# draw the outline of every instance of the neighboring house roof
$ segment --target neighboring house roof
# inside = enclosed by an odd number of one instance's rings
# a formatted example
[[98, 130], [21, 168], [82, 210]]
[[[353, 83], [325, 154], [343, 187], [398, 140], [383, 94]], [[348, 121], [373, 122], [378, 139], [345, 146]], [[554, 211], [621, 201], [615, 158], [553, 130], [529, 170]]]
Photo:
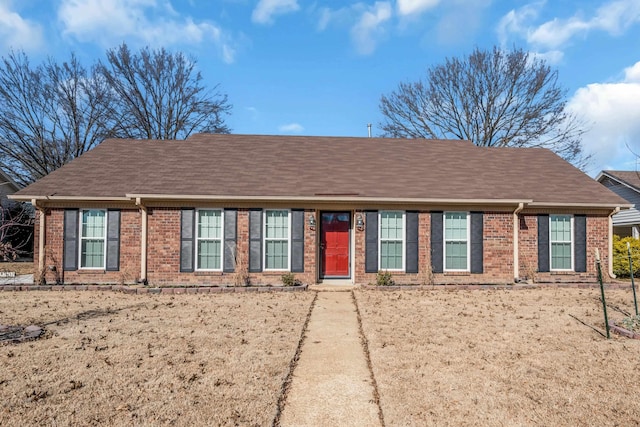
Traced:
[[0, 202], [4, 202], [6, 200], [6, 196], [12, 194], [16, 192], [20, 189], [20, 186], [16, 183], [0, 168]]
[[610, 170], [603, 171], [595, 178], [603, 185], [623, 198], [633, 205], [632, 209], [625, 210], [613, 216], [613, 222], [615, 226], [627, 226], [640, 224], [640, 211], [636, 208], [640, 206], [640, 172], [632, 171], [615, 171]]
[[547, 149], [535, 148], [498, 148], [478, 147], [467, 141], [373, 138], [197, 134], [185, 140], [142, 140], [110, 139], [66, 165], [18, 192], [15, 198], [84, 199], [110, 199], [141, 197], [199, 199], [340, 200], [367, 201], [481, 201], [489, 203], [505, 203], [526, 202], [534, 205], [614, 207], [624, 205], [625, 201]]

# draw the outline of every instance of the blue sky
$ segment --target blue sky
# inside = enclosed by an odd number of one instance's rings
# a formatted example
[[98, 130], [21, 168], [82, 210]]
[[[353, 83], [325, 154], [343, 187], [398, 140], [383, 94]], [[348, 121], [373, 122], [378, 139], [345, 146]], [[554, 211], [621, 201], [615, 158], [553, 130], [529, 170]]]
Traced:
[[377, 136], [382, 118], [378, 107], [380, 96], [394, 90], [399, 83], [423, 78], [426, 67], [444, 62], [444, 58], [468, 54], [475, 46], [489, 49], [493, 46], [520, 47], [542, 56], [559, 71], [560, 84], [568, 90], [569, 108], [585, 120], [588, 130], [584, 137], [584, 148], [595, 155], [588, 172], [593, 176], [603, 168], [637, 169], [634, 152], [640, 154], [640, 0], [595, 1], [591, 0], [505, 1], [477, 0], [386, 0], [379, 1], [291, 0], [0, 0], [0, 54], [4, 55], [12, 48], [26, 51], [35, 63], [50, 55], [64, 61], [72, 51], [87, 64], [103, 58], [105, 50], [125, 42], [134, 50], [145, 45], [183, 51], [196, 57], [207, 86], [219, 83], [234, 108], [227, 121], [234, 133], [367, 136], [367, 123], [373, 123], [373, 134]]

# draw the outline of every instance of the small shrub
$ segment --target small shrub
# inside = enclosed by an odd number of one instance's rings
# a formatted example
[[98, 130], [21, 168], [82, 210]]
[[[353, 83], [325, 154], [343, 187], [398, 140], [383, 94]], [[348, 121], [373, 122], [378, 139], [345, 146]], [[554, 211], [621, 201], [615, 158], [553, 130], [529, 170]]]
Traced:
[[296, 279], [294, 274], [289, 272], [290, 273], [286, 273], [281, 276], [282, 283], [286, 286], [299, 286], [303, 284], [300, 280]]
[[392, 274], [387, 271], [380, 271], [377, 273], [376, 280], [376, 284], [379, 286], [391, 286], [395, 285], [395, 281], [393, 279]]
[[634, 277], [640, 277], [640, 240], [630, 237], [621, 238], [617, 235], [613, 235], [613, 271], [616, 276], [621, 277], [630, 277], [629, 261], [628, 257], [627, 242], [629, 242], [631, 250], [633, 270], [634, 270]]
[[626, 329], [633, 332], [640, 332], [640, 316], [632, 316], [628, 317], [625, 317], [621, 322], [622, 326]]

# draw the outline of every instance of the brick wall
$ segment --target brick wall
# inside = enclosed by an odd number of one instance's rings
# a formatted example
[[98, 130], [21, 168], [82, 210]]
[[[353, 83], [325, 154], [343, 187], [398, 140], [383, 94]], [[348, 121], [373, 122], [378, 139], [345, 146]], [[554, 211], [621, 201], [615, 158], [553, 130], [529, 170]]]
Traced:
[[[63, 271], [63, 239], [64, 209], [46, 209], [45, 260], [45, 276], [47, 283], [52, 284], [58, 283], [73, 284], [128, 284], [135, 283], [140, 274], [140, 214], [137, 209], [121, 210], [120, 271], [101, 271], [89, 270]], [[34, 252], [34, 261], [37, 271], [39, 255], [38, 251], [39, 221], [39, 214], [36, 212], [36, 224], [34, 228], [35, 237]]]
[[[513, 283], [513, 215], [509, 212], [485, 212], [483, 220], [483, 273], [450, 272], [431, 274], [431, 256], [430, 252], [431, 216], [430, 211], [421, 211], [419, 215], [419, 274], [392, 273], [397, 284], [431, 284]], [[62, 271], [63, 251], [63, 222], [64, 209], [47, 209], [46, 252], [45, 265], [56, 269], [45, 269], [47, 283], [134, 283], [140, 276], [140, 253], [141, 213], [136, 209], [122, 209], [121, 221], [120, 271], [115, 272], [82, 270], [67, 272]], [[209, 272], [180, 273], [180, 218], [181, 212], [179, 208], [148, 208], [148, 237], [147, 276], [150, 286], [175, 285], [232, 285], [237, 281], [242, 268], [237, 268], [235, 273]], [[587, 273], [571, 273], [561, 272], [537, 273], [537, 216], [533, 214], [520, 214], [519, 219], [519, 263], [520, 277], [543, 282], [565, 282], [595, 279], [594, 247], [600, 249], [603, 269], [606, 276], [608, 251], [608, 219], [606, 215], [587, 215]], [[308, 221], [309, 215], [316, 215], [316, 222], [320, 223], [315, 210], [306, 210], [304, 220], [305, 234], [304, 273], [294, 273], [304, 284], [316, 283], [317, 277], [318, 254], [317, 250], [318, 230], [309, 228]], [[375, 283], [376, 273], [365, 273], [365, 231], [354, 228], [353, 280], [358, 284]], [[237, 239], [238, 262], [248, 264], [249, 213], [248, 209], [239, 209], [237, 220]], [[248, 273], [250, 284], [280, 284], [282, 272]], [[38, 259], [38, 244], [39, 216], [36, 215], [35, 233], [36, 239], [34, 261], [37, 267]]]
[[598, 248], [600, 253], [603, 278], [608, 278], [608, 261], [609, 255], [608, 250], [609, 246], [608, 239], [608, 217], [604, 215], [587, 215], [587, 222], [587, 269], [587, 273], [561, 272], [538, 272], [538, 247], [537, 243], [538, 225], [538, 219], [536, 214], [520, 214], [519, 219], [519, 227], [520, 277], [537, 282], [561, 282], [594, 281], [597, 276], [595, 260], [595, 249]]
[[[180, 223], [181, 213], [179, 208], [149, 208], [148, 231], [149, 237], [148, 248], [147, 275], [149, 284], [162, 286], [170, 284], [185, 285], [232, 285], [238, 280], [237, 276], [242, 268], [237, 267], [234, 273], [196, 271], [197, 272], [180, 272]], [[312, 212], [308, 210], [305, 214], [305, 271], [301, 273], [294, 273], [296, 277], [304, 283], [315, 283], [315, 246], [316, 233], [307, 226], [307, 216]], [[237, 219], [237, 259], [242, 263], [248, 263], [249, 219], [249, 211], [245, 209], [239, 209]], [[281, 279], [283, 272], [267, 272], [255, 273], [251, 272], [248, 277], [251, 284], [282, 284]]]

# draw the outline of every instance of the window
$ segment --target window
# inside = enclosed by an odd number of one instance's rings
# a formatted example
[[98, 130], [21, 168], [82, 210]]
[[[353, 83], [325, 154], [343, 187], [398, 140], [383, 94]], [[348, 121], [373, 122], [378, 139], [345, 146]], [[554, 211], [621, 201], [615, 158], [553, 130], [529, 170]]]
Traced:
[[222, 270], [222, 254], [223, 218], [221, 210], [199, 209], [197, 212], [197, 219], [196, 270]]
[[290, 270], [289, 262], [290, 258], [290, 218], [288, 210], [265, 210], [264, 255], [265, 258], [264, 263], [266, 270]]
[[105, 269], [106, 225], [106, 210], [91, 209], [93, 210], [82, 210], [82, 220], [80, 226], [80, 268], [93, 269]]
[[569, 215], [550, 215], [550, 234], [551, 270], [573, 270], [573, 258], [572, 254], [573, 250], [572, 237], [572, 233], [573, 217]]
[[405, 216], [403, 211], [381, 211], [379, 214], [379, 241], [380, 247], [379, 254], [379, 261], [380, 269], [385, 270], [404, 270], [404, 254], [405, 246], [404, 242], [405, 236]]
[[445, 270], [454, 271], [469, 271], [469, 222], [469, 215], [465, 212], [446, 212], [444, 215], [444, 232]]

